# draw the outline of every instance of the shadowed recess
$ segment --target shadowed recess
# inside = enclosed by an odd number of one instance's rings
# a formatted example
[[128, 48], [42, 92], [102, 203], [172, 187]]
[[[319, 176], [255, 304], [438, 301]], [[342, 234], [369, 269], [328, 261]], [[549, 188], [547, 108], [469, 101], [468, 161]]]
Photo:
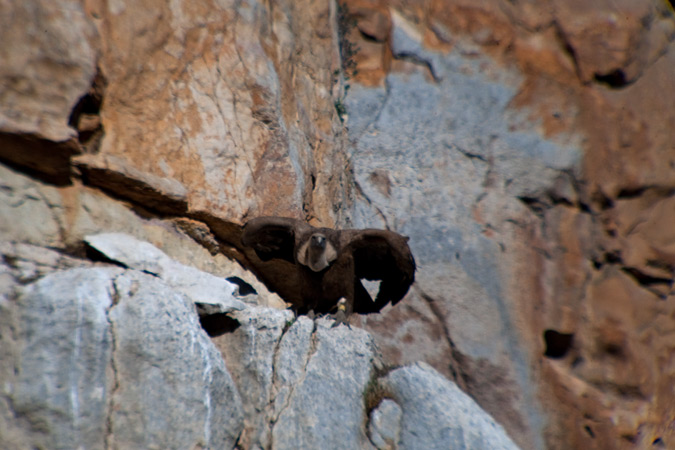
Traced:
[[254, 287], [242, 279], [236, 276], [232, 276], [225, 279], [228, 280], [227, 281], [238, 286], [238, 296], [244, 296], [252, 294], [257, 294], [257, 291], [253, 288]]
[[[70, 127], [80, 130], [80, 120], [83, 115], [98, 115], [102, 104], [107, 81], [98, 68], [97, 72], [87, 93], [81, 97], [73, 108], [70, 115], [68, 123]], [[83, 136], [81, 132], [80, 137], [80, 142], [84, 140], [89, 136]]]
[[616, 69], [606, 74], [596, 74], [594, 78], [598, 83], [603, 83], [612, 88], [620, 88], [624, 87], [629, 84], [631, 84], [627, 80], [624, 72], [620, 69]]
[[124, 268], [124, 269], [128, 269], [129, 267], [123, 263], [119, 261], [113, 260], [103, 253], [90, 245], [85, 241], [83, 246], [84, 256], [88, 259], [93, 262], [100, 262], [113, 265]]
[[546, 347], [544, 355], [550, 358], [557, 359], [564, 358], [572, 347], [574, 338], [574, 333], [561, 333], [551, 329], [549, 329], [544, 332], [544, 338]]
[[210, 337], [217, 337], [227, 333], [233, 332], [241, 325], [237, 320], [232, 318], [225, 313], [215, 313], [217, 314], [205, 315], [199, 315], [200, 323], [202, 327]]
[[658, 448], [666, 448], [665, 445], [661, 437], [654, 439], [653, 443], [652, 441], [652, 446]]
[[47, 183], [62, 186], [71, 185], [71, 157], [80, 152], [77, 141], [73, 139], [61, 142], [55, 142], [37, 135], [28, 134], [0, 132], [0, 161], [17, 170]]

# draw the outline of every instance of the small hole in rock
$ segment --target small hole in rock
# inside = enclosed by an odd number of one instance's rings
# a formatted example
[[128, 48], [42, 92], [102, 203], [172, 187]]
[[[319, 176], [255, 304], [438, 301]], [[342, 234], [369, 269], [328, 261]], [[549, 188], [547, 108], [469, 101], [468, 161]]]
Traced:
[[603, 351], [611, 356], [619, 358], [620, 357], [624, 356], [624, 352], [622, 346], [618, 344], [614, 343], [605, 343], [603, 346]]
[[561, 333], [555, 330], [549, 329], [544, 332], [544, 338], [546, 346], [544, 355], [551, 358], [558, 359], [563, 358], [569, 351], [573, 344], [574, 334], [570, 333]]
[[595, 79], [597, 82], [605, 84], [612, 88], [620, 88], [625, 86], [629, 84], [626, 78], [624, 71], [620, 69], [616, 69], [606, 74], [596, 74]]
[[224, 313], [218, 313], [209, 315], [200, 316], [200, 322], [202, 327], [210, 337], [216, 337], [228, 333], [234, 332], [240, 325], [238, 321], [230, 317]]

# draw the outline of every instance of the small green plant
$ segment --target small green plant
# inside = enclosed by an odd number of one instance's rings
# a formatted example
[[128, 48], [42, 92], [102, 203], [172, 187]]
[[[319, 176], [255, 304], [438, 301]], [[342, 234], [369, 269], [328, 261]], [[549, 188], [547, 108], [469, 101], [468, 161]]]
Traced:
[[295, 322], [296, 322], [297, 318], [295, 316], [293, 319], [287, 320], [283, 328], [282, 333], [282, 334], [286, 333]]
[[391, 395], [383, 384], [380, 382], [388, 373], [397, 367], [379, 364], [374, 364], [374, 370], [370, 373], [370, 378], [363, 392], [363, 397], [365, 409], [368, 415], [386, 398], [391, 398]]
[[365, 409], [368, 414], [374, 409], [381, 403], [383, 399], [387, 397], [386, 392], [380, 384], [377, 379], [372, 378], [368, 383], [365, 389], [363, 394]]
[[334, 103], [336, 111], [340, 120], [340, 121], [344, 123], [344, 119], [347, 113], [346, 107], [345, 106], [341, 98], [338, 98]]

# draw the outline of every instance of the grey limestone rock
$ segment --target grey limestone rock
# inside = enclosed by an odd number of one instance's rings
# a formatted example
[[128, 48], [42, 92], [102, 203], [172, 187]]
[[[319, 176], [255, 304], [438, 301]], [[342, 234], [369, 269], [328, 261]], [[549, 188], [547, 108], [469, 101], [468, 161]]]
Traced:
[[115, 280], [115, 287], [119, 301], [110, 311], [109, 316], [115, 339], [114, 359], [115, 387], [112, 402], [111, 427], [115, 444], [121, 448], [194, 448], [195, 444], [208, 448], [233, 448], [241, 430], [243, 419], [241, 399], [218, 351], [201, 328], [193, 306], [183, 297], [155, 278], [135, 271]]
[[252, 308], [234, 314], [240, 325], [235, 331], [216, 338], [217, 345], [224, 354], [229, 368], [242, 395], [247, 424], [238, 444], [245, 448], [300, 449], [327, 448], [372, 448], [365, 432], [365, 415], [364, 393], [371, 377], [375, 352], [370, 335], [362, 330], [340, 326], [333, 328], [334, 321], [327, 319], [312, 320], [302, 315], [295, 320], [290, 312], [264, 308]]
[[[233, 448], [244, 423], [240, 397], [218, 351], [201, 328], [193, 304], [156, 277], [116, 267], [89, 267], [54, 272], [17, 290], [17, 296], [1, 301], [2, 319], [3, 366], [14, 367], [13, 371], [2, 370], [3, 382], [0, 390], [0, 448], [195, 448]], [[7, 326], [6, 317], [14, 322]]]
[[308, 361], [311, 355], [312, 347], [315, 342], [313, 338], [315, 322], [304, 316], [299, 316], [297, 319], [283, 335], [275, 356], [275, 366], [274, 381], [275, 393], [274, 414], [275, 420], [283, 410], [287, 407], [289, 399], [298, 383], [303, 379]]
[[0, 241], [0, 257], [5, 264], [0, 264], [0, 296], [7, 295], [14, 291], [16, 286], [28, 284], [39, 279], [52, 272], [61, 269], [89, 266], [88, 262], [74, 258], [44, 247], [25, 243], [6, 241]]
[[191, 267], [179, 263], [170, 258], [158, 248], [147, 242], [141, 241], [129, 235], [122, 233], [105, 233], [85, 237], [85, 242], [108, 258], [130, 268], [150, 273], [160, 278], [177, 291], [182, 293], [196, 303], [201, 305], [202, 310], [207, 314], [224, 313], [244, 309], [244, 304], [232, 296], [236, 286], [226, 280]]
[[17, 242], [36, 244], [42, 244], [55, 247], [59, 245], [60, 237], [59, 220], [52, 214], [50, 201], [47, 200], [54, 191], [12, 170], [4, 165], [0, 165], [0, 235], [3, 240], [11, 240]]
[[16, 377], [7, 393], [16, 416], [25, 418], [32, 432], [29, 446], [49, 448], [104, 448], [109, 397], [114, 384], [110, 374], [113, 348], [113, 337], [106, 314], [113, 301], [112, 279], [124, 272], [117, 268], [99, 268], [95, 269], [74, 269], [64, 272], [55, 272], [26, 287], [16, 302], [17, 309], [18, 347], [16, 366]]
[[332, 327], [333, 321], [324, 319], [318, 319], [309, 346], [309, 357], [300, 377], [294, 385], [276, 419], [272, 433], [273, 439], [272, 449], [299, 448], [332, 448], [336, 449], [373, 448], [366, 435], [364, 426], [366, 417], [365, 410], [364, 393], [371, 378], [375, 353], [371, 337], [367, 332], [355, 328], [351, 329], [345, 326]]
[[370, 413], [369, 436], [374, 445], [379, 449], [392, 449], [397, 447], [399, 441], [402, 415], [402, 410], [400, 406], [392, 400], [384, 398], [381, 403]]
[[[382, 388], [400, 407], [401, 412], [398, 448], [409, 449], [500, 450], [518, 449], [501, 426], [453, 383], [445, 378], [425, 363], [416, 363], [393, 371], [380, 381]], [[387, 406], [381, 404], [377, 410], [381, 414], [385, 412], [382, 408]], [[385, 428], [379, 424], [378, 429]], [[389, 432], [390, 436], [398, 434]]]
[[233, 315], [240, 325], [232, 332], [216, 339], [217, 344], [225, 358], [229, 369], [238, 387], [242, 398], [246, 424], [239, 443], [248, 448], [269, 448], [271, 410], [273, 390], [273, 381], [275, 370], [275, 354], [285, 330], [293, 320], [293, 313], [288, 310], [279, 310], [270, 308], [250, 307]]

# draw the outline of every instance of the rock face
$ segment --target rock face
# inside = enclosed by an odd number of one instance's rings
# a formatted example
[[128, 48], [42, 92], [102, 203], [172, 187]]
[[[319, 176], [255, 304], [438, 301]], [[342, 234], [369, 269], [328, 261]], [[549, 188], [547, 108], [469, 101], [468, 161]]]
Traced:
[[[80, 159], [79, 164], [89, 182], [142, 203], [149, 201], [146, 191], [151, 189], [157, 198], [171, 197], [174, 202], [153, 202], [152, 207], [174, 213], [206, 216], [237, 223], [241, 217], [263, 213], [311, 214], [332, 219], [330, 206], [340, 193], [335, 189], [345, 163], [341, 146], [333, 146], [333, 136], [341, 132], [331, 96], [334, 72], [339, 66], [333, 39], [335, 34], [334, 9], [329, 2], [278, 2], [272, 7], [261, 2], [207, 1], [190, 4], [119, 3], [115, 8], [93, 3], [86, 12], [95, 18], [100, 41], [117, 43], [103, 46], [98, 65], [106, 81], [105, 106], [101, 111], [101, 123], [105, 136], [97, 154]], [[301, 10], [305, 19], [296, 23]], [[167, 188], [168, 181], [179, 189]], [[144, 152], [132, 151], [143, 146]]]
[[203, 307], [208, 305], [209, 313], [230, 313], [244, 308], [244, 304], [233, 297], [236, 286], [228, 281], [185, 265], [175, 262], [160, 250], [149, 243], [141, 241], [122, 233], [107, 233], [85, 237], [85, 243], [101, 253], [105, 257], [127, 267], [153, 275], [161, 279], [175, 290], [181, 293], [195, 303]]
[[[393, 371], [380, 381], [380, 389], [392, 398], [377, 408], [372, 414], [380, 413], [380, 427], [385, 420], [388, 428], [384, 434], [392, 444], [404, 448], [446, 449], [451, 448], [476, 448], [507, 449], [514, 448], [514, 444], [500, 433], [501, 427], [453, 383], [447, 380], [425, 363], [418, 363], [411, 366], [399, 368]], [[382, 419], [393, 414], [392, 420]]]
[[3, 317], [15, 317], [15, 322], [3, 321], [3, 343], [15, 357], [4, 360], [9, 368], [3, 375], [3, 448], [32, 448], [36, 447], [129, 448], [133, 447], [192, 448], [196, 445], [213, 448], [232, 448], [237, 440], [243, 420], [241, 399], [219, 353], [199, 325], [194, 306], [185, 298], [151, 276], [115, 268], [82, 268], [53, 273], [19, 290], [16, 299], [3, 298]]
[[295, 322], [289, 310], [272, 317], [266, 310], [253, 310], [246, 313], [236, 314], [241, 326], [231, 334], [217, 338], [216, 343], [222, 351], [235, 378], [240, 381], [246, 391], [243, 395], [247, 409], [247, 427], [240, 444], [247, 448], [372, 448], [365, 434], [366, 413], [363, 397], [371, 379], [375, 355], [371, 337], [363, 330], [351, 330], [345, 326], [331, 328], [333, 321], [319, 320], [315, 323], [302, 316]]
[[[410, 447], [410, 436], [435, 436], [427, 444], [499, 445], [481, 432], [470, 432], [462, 423], [440, 415], [433, 430], [411, 422], [437, 407], [434, 397], [460, 395], [425, 364], [455, 383], [503, 426], [520, 448], [645, 448], [674, 446], [675, 23], [672, 2], [662, 0], [569, 1], [570, 2], [486, 0], [110, 2], [59, 0], [4, 3], [0, 15], [0, 447], [44, 446], [49, 442], [81, 442], [84, 447], [164, 446], [172, 437], [155, 431], [167, 426], [177, 446], [319, 446], [338, 436], [346, 446]], [[395, 307], [373, 316], [352, 318], [353, 333], [320, 321], [292, 320], [282, 301], [246, 270], [239, 228], [248, 219], [263, 213], [307, 219], [314, 225], [388, 228], [408, 235], [419, 269], [409, 296]], [[416, 391], [431, 398], [426, 413], [405, 396], [405, 379], [433, 380], [429, 390]], [[158, 378], [121, 383], [123, 371], [162, 374], [156, 391], [142, 388]], [[172, 406], [161, 423], [151, 402], [180, 402], [187, 431]], [[311, 422], [313, 415], [340, 413], [345, 422]], [[309, 404], [317, 392], [345, 403]], [[140, 336], [131, 326], [148, 326], [150, 320], [159, 331]], [[476, 418], [468, 429], [491, 429], [491, 421]], [[452, 399], [461, 416], [475, 407]], [[376, 360], [405, 367], [388, 373]], [[138, 433], [139, 416], [148, 419], [147, 433]], [[212, 398], [241, 398], [216, 406]], [[360, 428], [341, 428], [349, 419]]]
[[675, 114], [664, 102], [672, 102], [675, 28], [672, 6], [665, 2], [535, 2], [394, 2], [383, 9], [384, 2], [348, 2], [356, 22], [350, 36], [360, 50], [353, 55], [358, 71], [345, 102], [357, 190], [352, 217], [356, 226], [389, 227], [409, 235], [420, 269], [406, 306], [361, 321], [374, 334], [385, 356], [404, 364], [422, 357], [456, 381], [507, 428], [525, 448], [619, 448], [626, 446], [672, 445], [671, 407], [658, 400], [672, 383], [672, 371], [657, 361], [670, 360], [672, 327], [659, 328], [672, 317], [674, 268], [665, 213], [674, 196]]
[[45, 178], [58, 184], [67, 183], [71, 169], [70, 157], [79, 152], [76, 130], [69, 126], [69, 119], [73, 106], [88, 90], [96, 70], [96, 49], [93, 42], [96, 38], [95, 25], [85, 13], [80, 2], [67, 0], [62, 2], [45, 3], [32, 1], [3, 5], [3, 14], [0, 20], [0, 36], [3, 42], [12, 43], [0, 49], [0, 59], [3, 63], [0, 72], [0, 158], [30, 170], [36, 170]]
[[[3, 384], [0, 393], [0, 443], [3, 448], [171, 448], [375, 448], [366, 434], [367, 412], [365, 399], [379, 382], [385, 383], [404, 419], [389, 424], [401, 437], [398, 448], [417, 448], [405, 430], [432, 426], [425, 415], [426, 407], [407, 403], [429, 391], [440, 405], [473, 405], [473, 409], [462, 411], [462, 420], [473, 420], [453, 428], [458, 435], [478, 436], [459, 448], [494, 448], [495, 441], [505, 448], [517, 448], [502, 429], [468, 397], [428, 366], [413, 387], [389, 382], [400, 369], [384, 379], [374, 375], [380, 365], [372, 339], [367, 332], [342, 326], [334, 328], [332, 320], [321, 319], [316, 322], [301, 316], [297, 321], [290, 311], [243, 305], [227, 312], [235, 326], [211, 340], [201, 327], [194, 300], [160, 277], [129, 268], [60, 259], [58, 253], [43, 249], [40, 256], [25, 245], [2, 245], [3, 262], [22, 260], [23, 264], [3, 263], [3, 296], [0, 300], [0, 336]], [[96, 246], [119, 249], [132, 240], [129, 236], [107, 234], [88, 238]], [[52, 260], [52, 272], [24, 285], [24, 274], [33, 266]], [[180, 265], [164, 256], [163, 263]], [[443, 446], [452, 441], [433, 440]], [[138, 248], [150, 246], [138, 241]]]

